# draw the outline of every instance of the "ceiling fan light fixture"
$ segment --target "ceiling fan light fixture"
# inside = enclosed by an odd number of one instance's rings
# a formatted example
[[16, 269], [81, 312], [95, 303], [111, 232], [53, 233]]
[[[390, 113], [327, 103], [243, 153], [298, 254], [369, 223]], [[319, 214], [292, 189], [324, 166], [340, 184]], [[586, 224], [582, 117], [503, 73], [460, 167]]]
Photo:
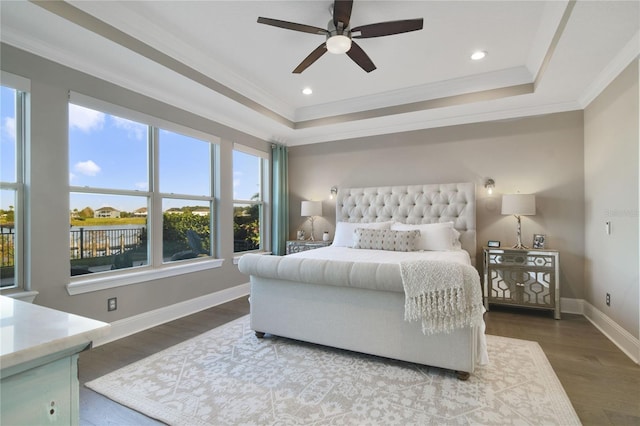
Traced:
[[330, 53], [337, 54], [341, 54], [345, 53], [349, 51], [351, 47], [351, 43], [352, 43], [350, 38], [344, 35], [333, 35], [327, 39], [326, 43], [327, 49]]

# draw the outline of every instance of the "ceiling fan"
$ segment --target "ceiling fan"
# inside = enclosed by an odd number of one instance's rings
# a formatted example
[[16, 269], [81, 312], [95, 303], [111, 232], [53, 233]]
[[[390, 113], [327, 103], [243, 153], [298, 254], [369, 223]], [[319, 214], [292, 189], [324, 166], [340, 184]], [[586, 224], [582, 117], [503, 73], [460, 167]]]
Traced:
[[326, 40], [306, 57], [293, 71], [293, 73], [301, 73], [328, 51], [337, 54], [345, 53], [366, 72], [370, 72], [376, 69], [375, 65], [359, 45], [351, 39], [371, 38], [397, 34], [419, 30], [423, 29], [423, 18], [392, 21], [364, 25], [353, 28], [349, 26], [353, 3], [353, 0], [335, 0], [333, 7], [333, 18], [329, 21], [327, 29], [264, 17], [259, 17], [257, 22], [263, 24], [296, 31], [327, 36]]

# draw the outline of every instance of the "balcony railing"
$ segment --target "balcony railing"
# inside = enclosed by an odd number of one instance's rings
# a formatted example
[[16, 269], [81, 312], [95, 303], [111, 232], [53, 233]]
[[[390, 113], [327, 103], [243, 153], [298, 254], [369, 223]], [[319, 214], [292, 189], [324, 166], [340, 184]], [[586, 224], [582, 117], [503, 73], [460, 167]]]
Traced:
[[99, 229], [100, 230], [80, 228], [70, 231], [70, 256], [71, 260], [88, 258], [92, 258], [115, 255], [124, 253], [126, 250], [135, 248], [139, 246], [141, 242], [145, 228], [121, 228]]
[[15, 229], [13, 224], [4, 224], [0, 226], [0, 267], [9, 267], [14, 266]]

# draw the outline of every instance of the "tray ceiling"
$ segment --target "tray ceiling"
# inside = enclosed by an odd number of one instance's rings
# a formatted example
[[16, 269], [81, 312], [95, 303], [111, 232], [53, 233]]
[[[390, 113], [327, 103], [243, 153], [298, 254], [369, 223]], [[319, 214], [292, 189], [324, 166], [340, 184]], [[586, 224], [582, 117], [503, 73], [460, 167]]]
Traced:
[[[351, 26], [399, 19], [424, 18], [423, 31], [357, 41], [378, 67], [368, 75], [345, 55], [326, 54], [300, 75], [290, 72], [322, 41], [324, 37], [256, 24], [258, 15], [321, 27], [330, 19], [330, 1], [262, 1], [137, 1], [1, 2], [1, 41], [211, 119], [266, 140], [297, 145], [449, 125], [543, 114], [584, 108], [640, 51], [640, 7], [637, 1], [354, 1]], [[478, 49], [488, 52], [485, 59], [473, 62], [469, 56]], [[311, 87], [313, 95], [302, 95], [304, 87]]]

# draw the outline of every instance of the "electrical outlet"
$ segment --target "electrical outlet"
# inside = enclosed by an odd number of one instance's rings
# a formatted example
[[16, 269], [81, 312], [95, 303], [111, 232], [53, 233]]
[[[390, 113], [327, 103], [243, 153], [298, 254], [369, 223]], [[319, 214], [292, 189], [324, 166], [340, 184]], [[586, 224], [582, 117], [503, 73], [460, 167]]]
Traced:
[[115, 296], [114, 298], [110, 298], [108, 299], [108, 303], [107, 305], [108, 311], [113, 311], [117, 310], [117, 299]]
[[606, 305], [609, 306], [610, 306], [611, 300], [610, 294], [608, 293], [606, 293]]

